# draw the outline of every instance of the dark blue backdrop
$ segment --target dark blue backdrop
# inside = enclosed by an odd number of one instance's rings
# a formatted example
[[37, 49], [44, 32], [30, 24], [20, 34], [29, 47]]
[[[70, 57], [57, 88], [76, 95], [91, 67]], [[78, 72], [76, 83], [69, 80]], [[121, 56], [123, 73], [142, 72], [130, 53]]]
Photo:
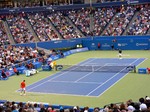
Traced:
[[111, 36], [113, 37], [91, 37], [75, 39], [65, 40], [61, 40], [45, 42], [34, 43], [24, 44], [18, 44], [15, 46], [29, 46], [35, 48], [36, 46], [47, 49], [64, 48], [72, 48], [76, 47], [77, 44], [82, 44], [84, 48], [85, 47], [88, 47], [90, 51], [91, 50], [96, 50], [98, 49], [97, 44], [100, 43], [101, 45], [100, 50], [109, 50], [111, 49], [111, 45], [114, 44], [114, 48], [116, 49], [131, 50], [146, 50], [150, 49], [150, 36], [119, 36], [115, 37]]
[[97, 46], [99, 42], [101, 45], [100, 50], [110, 50], [112, 45], [114, 45], [115, 50], [116, 49], [131, 50], [146, 50], [150, 49], [150, 36], [118, 36], [116, 37], [96, 37], [92, 39], [91, 38], [86, 40], [83, 40], [82, 43], [84, 47], [88, 47], [90, 51], [91, 50], [97, 50], [98, 48]]

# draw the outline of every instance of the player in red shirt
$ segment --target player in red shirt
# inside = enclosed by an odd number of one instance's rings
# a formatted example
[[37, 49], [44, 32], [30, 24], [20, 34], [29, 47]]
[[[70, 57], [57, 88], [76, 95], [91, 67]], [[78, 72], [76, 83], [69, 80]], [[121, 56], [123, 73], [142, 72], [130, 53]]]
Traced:
[[25, 91], [26, 85], [25, 80], [23, 80], [20, 85], [21, 89], [21, 91], [20, 95], [26, 95], [26, 89]]

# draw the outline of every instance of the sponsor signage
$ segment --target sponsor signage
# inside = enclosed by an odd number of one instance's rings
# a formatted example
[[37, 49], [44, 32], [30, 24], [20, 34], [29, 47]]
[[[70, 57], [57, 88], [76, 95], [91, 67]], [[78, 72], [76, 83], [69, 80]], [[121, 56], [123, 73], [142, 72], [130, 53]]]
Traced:
[[111, 46], [107, 43], [105, 43], [101, 45], [103, 46], [101, 47], [106, 47], [104, 48], [109, 47]]
[[128, 0], [128, 2], [127, 0], [128, 4], [132, 4], [139, 3], [139, 0]]
[[118, 43], [118, 47], [127, 46], [129, 44], [127, 43]]
[[136, 43], [136, 46], [148, 46], [148, 43]]

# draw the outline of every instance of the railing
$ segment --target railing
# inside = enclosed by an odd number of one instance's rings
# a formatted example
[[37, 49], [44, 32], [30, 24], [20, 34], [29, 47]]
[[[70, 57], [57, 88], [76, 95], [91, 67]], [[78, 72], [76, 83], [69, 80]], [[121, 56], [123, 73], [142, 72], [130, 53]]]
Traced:
[[[24, 8], [14, 8], [0, 9], [0, 14], [6, 14], [15, 13], [19, 13], [26, 12], [26, 13], [30, 12], [34, 12], [47, 11], [52, 11], [56, 10], [56, 11], [60, 10], [58, 11], [68, 10], [72, 10], [84, 8], [90, 7], [90, 4], [78, 4], [74, 5], [69, 5], [57, 6], [59, 5], [53, 6], [40, 6]], [[122, 1], [124, 2], [114, 2], [98, 3], [93, 3], [92, 6], [95, 7], [111, 7], [109, 6], [113, 7], [112, 6], [116, 7], [114, 6], [128, 5], [127, 1]], [[149, 0], [145, 0], [147, 1]]]

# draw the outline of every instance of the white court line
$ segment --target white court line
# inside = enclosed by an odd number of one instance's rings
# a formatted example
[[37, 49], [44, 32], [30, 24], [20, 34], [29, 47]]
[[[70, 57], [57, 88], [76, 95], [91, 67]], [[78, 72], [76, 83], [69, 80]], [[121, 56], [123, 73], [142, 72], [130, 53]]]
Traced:
[[[127, 54], [122, 54], [122, 56], [129, 57], [131, 55]], [[118, 53], [117, 56], [119, 56]]]
[[[61, 95], [72, 96], [85, 97], [96, 97], [94, 96], [88, 96], [75, 94], [69, 94], [59, 93], [55, 93], [43, 92], [29, 92], [27, 93], [40, 94], [44, 94], [57, 95]], [[27, 96], [27, 95], [26, 94], [26, 96]]]
[[104, 82], [98, 82], [100, 83], [94, 82], [79, 82], [67, 81], [48, 81], [51, 82], [56, 82], [69, 83], [81, 83], [85, 84], [83, 83], [92, 84], [102, 84]]
[[[119, 72], [114, 75], [103, 83], [97, 87], [89, 93], [85, 96], [88, 96], [95, 91], [105, 84], [109, 81], [120, 73], [125, 69], [127, 68], [125, 68], [123, 69]], [[136, 62], [138, 59], [139, 61], [139, 58], [137, 59], [131, 63], [129, 64], [132, 64]], [[128, 74], [127, 72], [126, 76]], [[111, 87], [110, 85], [109, 89]], [[121, 77], [121, 79], [122, 79], [122, 78]], [[120, 80], [120, 79], [119, 78], [119, 80]]]
[[[87, 74], [75, 81], [76, 82], [77, 82], [82, 79], [95, 72], [93, 71]], [[95, 70], [95, 71], [100, 69], [104, 67], [106, 65], [102, 66], [99, 68]]]
[[[60, 72], [56, 72], [58, 73], [53, 74], [50, 76], [48, 76], [37, 81], [33, 83], [28, 85], [27, 87], [28, 87], [36, 83], [41, 81], [50, 77], [52, 77], [52, 75], [55, 75]], [[76, 65], [83, 63], [84, 63], [88, 60], [91, 59], [89, 60], [93, 59], [91, 58], [87, 59], [86, 59]], [[17, 92], [19, 90], [21, 89], [19, 89], [14, 92]]]
[[[44, 92], [46, 93], [38, 92], [27, 92], [30, 93], [34, 93], [41, 94], [45, 94], [58, 95], [63, 95], [72, 96], [85, 97], [99, 97], [101, 95], [110, 88], [118, 82], [124, 77], [126, 76], [124, 76], [116, 82], [103, 92], [98, 96], [87, 96], [83, 95], [71, 94], [67, 94], [53, 93], [48, 93]], [[142, 63], [145, 61], [144, 59]], [[139, 66], [141, 63], [138, 65]], [[137, 58], [137, 60], [138, 60], [138, 59]], [[147, 60], [147, 59], [146, 58], [146, 60]], [[128, 74], [128, 73], [127, 72], [127, 74]]]
[[[51, 79], [37, 85], [29, 89], [27, 89], [27, 91], [31, 90], [43, 84], [47, 83], [47, 82], [52, 80], [63, 75], [64, 74], [69, 72], [71, 71], [67, 71], [67, 72], [62, 73], [59, 75], [52, 78]], [[90, 60], [80, 65], [83, 65], [92, 61], [96, 59], [91, 59], [93, 60]]]
[[[124, 76], [114, 83], [108, 88], [99, 95], [98, 98], [100, 96], [109, 89], [118, 82], [125, 77], [128, 73], [127, 72]], [[138, 66], [146, 60], [148, 59], [144, 59], [141, 63], [136, 66]], [[140, 59], [141, 59], [141, 58], [140, 57]]]

